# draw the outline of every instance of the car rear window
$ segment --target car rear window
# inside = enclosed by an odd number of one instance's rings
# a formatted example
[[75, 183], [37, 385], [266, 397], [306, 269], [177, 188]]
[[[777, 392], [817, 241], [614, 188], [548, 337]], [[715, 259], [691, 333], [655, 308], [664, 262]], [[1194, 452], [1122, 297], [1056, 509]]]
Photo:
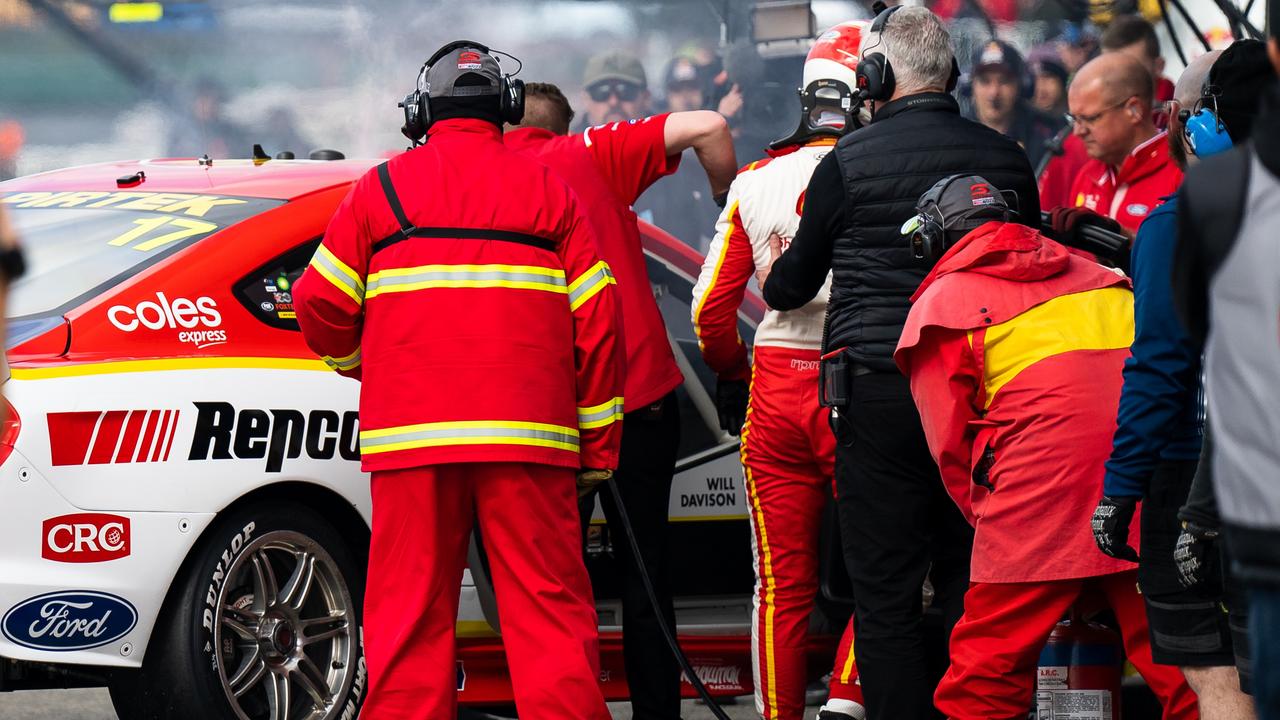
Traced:
[[6, 313], [12, 320], [59, 315], [168, 256], [225, 227], [281, 204], [282, 200], [198, 194], [127, 191], [68, 191], [60, 192], [9, 192], [0, 196], [9, 211], [27, 259], [28, 272], [11, 289]]

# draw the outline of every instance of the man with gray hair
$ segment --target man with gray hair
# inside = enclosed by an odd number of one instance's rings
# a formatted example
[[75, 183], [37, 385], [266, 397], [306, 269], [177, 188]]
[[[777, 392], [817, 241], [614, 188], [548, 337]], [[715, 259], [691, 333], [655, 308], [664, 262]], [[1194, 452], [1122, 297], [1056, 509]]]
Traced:
[[933, 263], [915, 255], [898, 228], [915, 214], [915, 201], [937, 181], [954, 174], [977, 174], [1016, 194], [1017, 221], [1039, 229], [1039, 200], [1033, 173], [1024, 150], [1002, 134], [961, 117], [952, 91], [957, 73], [949, 35], [937, 17], [924, 7], [894, 7], [881, 11], [864, 40], [857, 84], [874, 111], [871, 124], [844, 137], [816, 167], [806, 191], [802, 216], [796, 235], [773, 266], [762, 289], [769, 306], [780, 311], [801, 307], [816, 295], [830, 271], [833, 275], [827, 325], [823, 340], [822, 382], [837, 438], [836, 483], [844, 555], [853, 585], [858, 651], [856, 659], [870, 718], [919, 719], [936, 717], [931, 700], [940, 673], [927, 660], [946, 649], [926, 647], [921, 596], [926, 574], [931, 579], [948, 636], [963, 607], [974, 530], [948, 495], [932, 458], [907, 381], [897, 370], [892, 357], [917, 288]]

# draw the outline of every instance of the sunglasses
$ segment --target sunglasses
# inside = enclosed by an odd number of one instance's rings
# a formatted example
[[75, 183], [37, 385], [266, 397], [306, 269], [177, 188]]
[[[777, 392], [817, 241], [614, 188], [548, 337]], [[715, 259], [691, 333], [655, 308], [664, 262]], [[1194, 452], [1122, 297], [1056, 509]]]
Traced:
[[636, 101], [643, 90], [637, 85], [623, 81], [597, 83], [588, 88], [587, 93], [594, 102], [605, 102], [612, 96], [616, 96], [620, 101], [627, 102]]

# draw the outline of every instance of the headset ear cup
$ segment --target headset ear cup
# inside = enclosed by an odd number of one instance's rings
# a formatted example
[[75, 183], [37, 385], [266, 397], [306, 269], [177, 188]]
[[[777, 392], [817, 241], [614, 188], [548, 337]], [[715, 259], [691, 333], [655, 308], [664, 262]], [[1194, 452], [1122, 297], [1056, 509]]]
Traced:
[[504, 76], [501, 86], [501, 104], [500, 111], [504, 122], [513, 125], [518, 125], [523, 119], [525, 104], [525, 94], [524, 81], [517, 79], [513, 79], [508, 76]]
[[957, 60], [953, 54], [951, 69], [946, 87], [946, 92], [950, 93], [954, 92], [962, 75]]
[[1231, 148], [1233, 144], [1231, 137], [1219, 119], [1213, 111], [1207, 108], [1203, 108], [1187, 119], [1183, 129], [1184, 137], [1191, 152], [1198, 157], [1203, 158], [1223, 152]]

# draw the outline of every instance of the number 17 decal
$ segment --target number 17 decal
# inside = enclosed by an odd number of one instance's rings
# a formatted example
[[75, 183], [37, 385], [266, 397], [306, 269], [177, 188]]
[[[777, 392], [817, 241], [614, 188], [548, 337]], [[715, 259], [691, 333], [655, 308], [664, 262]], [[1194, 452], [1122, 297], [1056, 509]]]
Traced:
[[192, 236], [210, 232], [217, 229], [217, 225], [206, 221], [164, 216], [137, 219], [132, 222], [137, 226], [123, 233], [109, 242], [110, 246], [127, 246], [131, 243], [170, 226], [179, 228], [144, 240], [131, 247], [138, 251], [147, 252]]

